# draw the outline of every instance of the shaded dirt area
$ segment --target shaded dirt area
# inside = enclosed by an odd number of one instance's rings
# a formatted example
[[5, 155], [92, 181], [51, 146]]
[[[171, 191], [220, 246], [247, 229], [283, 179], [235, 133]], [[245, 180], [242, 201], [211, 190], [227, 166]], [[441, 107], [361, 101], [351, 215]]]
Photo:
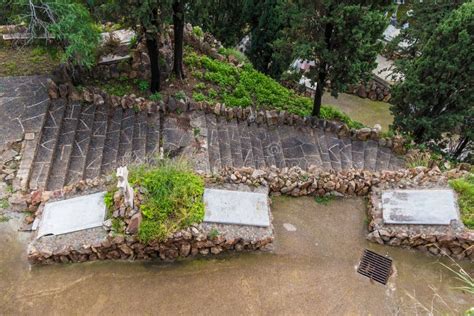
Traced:
[[390, 104], [378, 101], [373, 101], [369, 99], [364, 99], [354, 95], [342, 93], [336, 98], [332, 97], [328, 92], [323, 95], [323, 104], [332, 106], [343, 111], [352, 119], [360, 122], [372, 128], [376, 124], [380, 124], [382, 127], [382, 131], [388, 131], [389, 125], [393, 123], [393, 117], [389, 109]]
[[[450, 288], [458, 285], [450, 274], [433, 258], [415, 252], [369, 244], [364, 238], [365, 203], [363, 199], [352, 199], [332, 201], [326, 206], [318, 204], [310, 197], [294, 199], [278, 197], [273, 199], [274, 224], [276, 231], [276, 244], [274, 253], [229, 255], [213, 259], [188, 260], [172, 264], [133, 262], [102, 262], [28, 268], [24, 260], [24, 248], [12, 230], [15, 220], [0, 224], [0, 305], [4, 314], [118, 314], [163, 314], [228, 315], [244, 314], [259, 315], [302, 314], [371, 314], [375, 315], [424, 313], [419, 304], [434, 309], [434, 313], [447, 312], [458, 314], [467, 309], [472, 297]], [[354, 271], [365, 246], [383, 254], [388, 253], [394, 260], [396, 272], [386, 287], [373, 283]], [[286, 231], [284, 224], [292, 224], [297, 231]], [[438, 294], [445, 303], [441, 303], [434, 293]]]

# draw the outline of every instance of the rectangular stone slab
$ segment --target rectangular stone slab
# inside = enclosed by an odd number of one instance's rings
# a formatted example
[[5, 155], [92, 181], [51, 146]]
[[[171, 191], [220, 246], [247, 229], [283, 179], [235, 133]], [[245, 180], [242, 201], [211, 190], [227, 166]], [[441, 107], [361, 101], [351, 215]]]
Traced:
[[452, 220], [459, 220], [459, 213], [457, 207], [455, 193], [451, 190], [440, 190], [436, 189], [428, 190], [388, 190], [382, 192], [382, 206], [384, 222], [388, 224], [415, 224], [438, 225], [449, 225]]
[[248, 192], [227, 190], [215, 189], [205, 189], [204, 193], [205, 213], [204, 222], [208, 222], [226, 224], [233, 224], [253, 226], [268, 227], [270, 224], [268, 198], [267, 194]]
[[55, 202], [46, 203], [38, 229], [37, 238], [47, 235], [58, 235], [101, 226], [104, 220], [106, 212], [106, 207], [104, 201], [105, 192], [101, 192], [92, 194]]

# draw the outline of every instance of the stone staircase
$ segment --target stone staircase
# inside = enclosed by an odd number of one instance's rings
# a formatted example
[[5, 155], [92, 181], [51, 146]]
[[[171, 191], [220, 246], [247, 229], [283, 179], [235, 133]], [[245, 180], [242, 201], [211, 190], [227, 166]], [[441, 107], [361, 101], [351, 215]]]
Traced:
[[[4, 134], [24, 134], [23, 155], [17, 175], [17, 185], [25, 190], [30, 189], [55, 190], [82, 180], [110, 174], [120, 165], [143, 161], [147, 157], [153, 157], [161, 148], [171, 157], [181, 155], [191, 160], [196, 170], [215, 173], [226, 167], [250, 167], [258, 169], [275, 166], [280, 168], [298, 166], [304, 169], [314, 166], [320, 169], [338, 171], [352, 169], [363, 169], [371, 171], [401, 169], [405, 163], [389, 149], [372, 140], [362, 141], [340, 136], [323, 128], [303, 125], [269, 125], [248, 120], [232, 119], [201, 111], [193, 111], [180, 114], [160, 112], [156, 107], [147, 111], [135, 111], [129, 108], [113, 107], [108, 101], [83, 104], [76, 102], [69, 102], [64, 99], [48, 100], [45, 91], [45, 77], [19, 77], [15, 78], [0, 78], [0, 104], [3, 108], [3, 121], [7, 122]], [[9, 139], [16, 139], [22, 136], [9, 136]]]
[[148, 156], [152, 156], [159, 150], [160, 126], [160, 115], [159, 111], [148, 112], [144, 111], [136, 112], [132, 109], [125, 109], [104, 104], [98, 105], [90, 104], [68, 103], [61, 98], [50, 102], [43, 123], [43, 127], [36, 146], [32, 163], [27, 174], [27, 187], [33, 190], [40, 189], [55, 190], [85, 179], [90, 179], [109, 174], [119, 165], [142, 161]]
[[201, 169], [205, 171], [217, 172], [226, 167], [250, 167], [260, 169], [273, 166], [280, 168], [297, 166], [304, 169], [314, 166], [320, 169], [340, 171], [351, 169], [362, 169], [371, 171], [390, 170], [397, 170], [404, 167], [404, 161], [393, 153], [389, 148], [380, 146], [378, 142], [373, 140], [364, 141], [354, 140], [348, 137], [339, 138], [336, 134], [308, 126], [292, 126], [286, 125], [270, 126], [265, 123], [259, 124], [234, 119], [228, 120], [224, 117], [209, 113], [193, 112], [180, 117], [187, 124], [178, 124], [176, 118], [164, 117], [163, 144], [165, 153], [176, 151], [180, 148], [186, 151], [185, 157], [193, 157], [193, 152], [185, 149], [195, 148], [199, 142], [199, 138], [203, 138], [205, 143], [207, 166]]

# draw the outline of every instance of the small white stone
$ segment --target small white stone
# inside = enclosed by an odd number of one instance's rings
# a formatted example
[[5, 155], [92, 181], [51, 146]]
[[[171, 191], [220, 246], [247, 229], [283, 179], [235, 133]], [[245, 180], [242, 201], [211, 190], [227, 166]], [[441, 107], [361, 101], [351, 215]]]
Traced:
[[283, 226], [287, 231], [292, 232], [296, 231], [297, 230], [295, 226], [289, 223], [284, 223]]

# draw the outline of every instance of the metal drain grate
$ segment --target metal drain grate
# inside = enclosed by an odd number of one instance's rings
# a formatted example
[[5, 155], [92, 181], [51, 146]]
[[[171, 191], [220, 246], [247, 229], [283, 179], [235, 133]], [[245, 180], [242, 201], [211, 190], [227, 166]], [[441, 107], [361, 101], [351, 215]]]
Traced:
[[365, 249], [360, 262], [357, 272], [371, 279], [384, 285], [386, 285], [387, 282], [392, 270], [392, 261], [391, 259], [378, 254], [367, 249]]

